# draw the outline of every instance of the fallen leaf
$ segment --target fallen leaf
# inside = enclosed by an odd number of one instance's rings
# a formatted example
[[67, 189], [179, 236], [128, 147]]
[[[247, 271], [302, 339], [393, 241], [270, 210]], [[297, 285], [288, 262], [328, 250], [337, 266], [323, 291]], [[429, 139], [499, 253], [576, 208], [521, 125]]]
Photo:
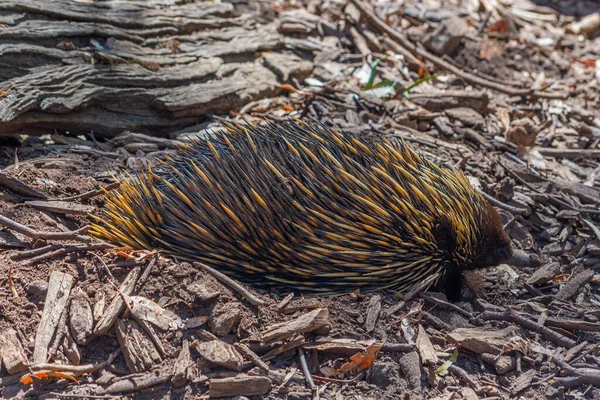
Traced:
[[60, 379], [67, 379], [79, 384], [79, 381], [74, 377], [72, 375], [60, 372], [38, 372], [26, 375], [21, 378], [21, 383], [25, 385], [33, 384], [34, 379], [32, 378], [41, 379], [39, 380], [45, 379], [49, 379], [53, 378]]
[[493, 40], [488, 40], [482, 42], [479, 49], [479, 58], [488, 61], [497, 56], [502, 56], [505, 51], [505, 47], [497, 41]]
[[383, 345], [382, 343], [378, 345], [372, 345], [367, 348], [364, 353], [362, 352], [357, 353], [350, 357], [351, 361], [343, 364], [337, 371], [340, 375], [351, 371], [360, 370], [365, 370], [371, 367], [376, 359]]

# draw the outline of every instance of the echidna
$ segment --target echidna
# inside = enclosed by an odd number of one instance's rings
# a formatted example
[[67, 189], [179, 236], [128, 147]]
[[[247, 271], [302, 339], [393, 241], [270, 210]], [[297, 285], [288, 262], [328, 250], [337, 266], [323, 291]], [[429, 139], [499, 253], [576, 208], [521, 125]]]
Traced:
[[402, 291], [437, 272], [450, 299], [460, 299], [463, 272], [496, 265], [511, 256], [510, 241], [495, 210], [471, 185], [463, 173], [440, 167], [420, 156], [401, 140], [393, 141], [384, 137], [362, 137], [358, 134], [344, 133], [317, 123], [290, 120], [253, 125], [228, 124], [226, 132], [212, 139], [198, 140], [184, 146], [158, 168], [124, 178], [119, 189], [107, 195], [107, 212], [103, 220], [91, 228], [92, 233], [111, 242], [143, 249], [159, 249], [182, 260], [201, 261], [241, 281], [257, 287], [273, 288], [281, 292], [319, 293], [328, 295], [346, 293], [359, 289], [363, 292], [388, 289]]

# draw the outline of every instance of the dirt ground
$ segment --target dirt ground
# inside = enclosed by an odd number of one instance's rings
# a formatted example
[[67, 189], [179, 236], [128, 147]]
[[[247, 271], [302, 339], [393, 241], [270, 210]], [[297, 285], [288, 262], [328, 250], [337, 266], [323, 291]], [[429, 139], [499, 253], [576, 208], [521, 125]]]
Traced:
[[[151, 87], [136, 111], [157, 123], [157, 133], [134, 117], [108, 121], [89, 117], [91, 110], [111, 108], [105, 91], [122, 90], [125, 84], [90, 91], [71, 112], [57, 106], [69, 91], [40, 85], [39, 96], [26, 109], [6, 96], [30, 89], [37, 69], [23, 64], [23, 76], [7, 76], [0, 92], [1, 105], [14, 108], [14, 115], [0, 114], [0, 215], [31, 229], [27, 231], [4, 222], [0, 235], [0, 332], [14, 332], [16, 340], [0, 342], [0, 388], [3, 398], [133, 398], [152, 399], [217, 397], [220, 389], [230, 398], [323, 399], [600, 399], [600, 109], [599, 94], [600, 20], [593, 2], [429, 1], [417, 2], [246, 2], [229, 15], [209, 19], [220, 26], [172, 32], [166, 28], [143, 43], [162, 55], [152, 40], [186, 43], [211, 43], [212, 37], [231, 35], [223, 20], [246, 17], [244, 29], [276, 35], [277, 46], [216, 55], [223, 62], [216, 73], [185, 85], [235, 85], [261, 68], [261, 90], [243, 87], [206, 100], [215, 106], [205, 113], [193, 90], [208, 92], [207, 87], [190, 88], [183, 112], [170, 103], [159, 113], [152, 107], [168, 95]], [[403, 138], [430, 161], [466, 172], [474, 186], [494, 199], [514, 248], [529, 257], [521, 265], [501, 265], [479, 273], [485, 290], [479, 298], [455, 304], [436, 292], [352, 294], [334, 298], [286, 298], [286, 294], [254, 292], [261, 304], [196, 265], [133, 249], [98, 248], [98, 240], [43, 239], [30, 232], [75, 232], [103, 212], [104, 196], [97, 189], [110, 186], [121, 173], [143, 170], [191, 136], [204, 137], [219, 127], [220, 118], [258, 122], [265, 117], [315, 119], [342, 130]], [[56, 316], [44, 361], [61, 366], [54, 370], [34, 362], [48, 298], [63, 295], [47, 288], [58, 272], [72, 276], [67, 305]], [[183, 324], [165, 329], [138, 320], [130, 306], [121, 306], [105, 333], [95, 331], [112, 303], [128, 296], [154, 301], [161, 317]], [[0, 47], [12, 44], [2, 29], [18, 29], [23, 20], [0, 16]], [[76, 305], [93, 319], [88, 329], [77, 325]], [[76, 50], [88, 51], [95, 37], [71, 39]], [[30, 20], [47, 20], [29, 6], [22, 8]], [[290, 332], [268, 340], [279, 323]], [[97, 64], [105, 65], [110, 50], [94, 56]], [[9, 373], [10, 357], [26, 360]], [[134, 285], [126, 295], [124, 282], [135, 274]], [[170, 2], [155, 2], [168, 12]], [[186, 56], [186, 46], [171, 55]], [[59, 48], [55, 39], [43, 45]], [[245, 37], [235, 30], [234, 41]], [[32, 44], [21, 37], [15, 42]]]

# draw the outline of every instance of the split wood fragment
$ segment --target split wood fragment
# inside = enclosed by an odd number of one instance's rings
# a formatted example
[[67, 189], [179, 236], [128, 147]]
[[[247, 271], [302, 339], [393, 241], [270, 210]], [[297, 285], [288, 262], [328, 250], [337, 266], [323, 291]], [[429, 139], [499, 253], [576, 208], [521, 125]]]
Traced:
[[259, 396], [267, 393], [271, 390], [272, 384], [270, 378], [260, 376], [237, 375], [239, 376], [219, 379], [211, 379], [209, 382], [209, 393], [211, 398], [242, 396]]
[[125, 309], [125, 303], [121, 294], [128, 296], [132, 293], [140, 273], [140, 268], [136, 267], [130, 271], [122, 283], [119, 289], [119, 293], [116, 294], [98, 322], [94, 330], [94, 335], [103, 335], [107, 333], [117, 319], [119, 314]]
[[61, 316], [67, 304], [71, 289], [75, 282], [75, 278], [68, 274], [57, 271], [53, 271], [50, 276], [47, 294], [41, 319], [36, 333], [33, 360], [34, 363], [46, 362], [48, 355], [49, 347], [57, 328]]

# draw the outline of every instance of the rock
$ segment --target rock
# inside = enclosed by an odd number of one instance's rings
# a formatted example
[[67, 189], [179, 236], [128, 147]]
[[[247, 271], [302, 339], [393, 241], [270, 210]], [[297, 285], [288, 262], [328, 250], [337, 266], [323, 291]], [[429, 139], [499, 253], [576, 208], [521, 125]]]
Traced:
[[470, 108], [466, 107], [459, 107], [446, 110], [445, 112], [448, 117], [452, 119], [460, 121], [464, 125], [469, 127], [473, 127], [482, 126], [485, 121], [483, 117], [476, 111]]
[[419, 356], [417, 352], [413, 351], [402, 356], [399, 360], [400, 367], [406, 380], [407, 380], [409, 386], [412, 390], [416, 390], [421, 388], [421, 375], [422, 377], [421, 365]]
[[13, 329], [10, 328], [3, 331], [0, 335], [0, 358], [6, 369], [9, 374], [15, 374], [27, 370], [28, 366], [28, 361], [21, 344], [17, 336], [17, 332]]
[[464, 19], [458, 17], [454, 17], [443, 21], [432, 33], [425, 38], [424, 45], [433, 52], [439, 55], [447, 55], [454, 51], [461, 43], [462, 38], [468, 33], [468, 27]]
[[590, 255], [595, 256], [600, 256], [600, 241], [596, 241], [598, 240], [590, 242], [587, 246], [587, 250]]
[[42, 298], [46, 296], [48, 288], [48, 282], [40, 280], [36, 280], [26, 284], [25, 289], [29, 294]]
[[371, 378], [369, 382], [381, 388], [386, 388], [391, 386], [399, 379], [399, 375], [397, 365], [393, 362], [380, 362], [378, 361], [373, 364], [372, 369], [372, 373]]
[[72, 297], [69, 313], [69, 324], [72, 337], [75, 342], [80, 345], [85, 345], [88, 337], [92, 334], [94, 320], [91, 306], [87, 296], [82, 292], [80, 291]]
[[196, 281], [187, 287], [187, 291], [193, 294], [198, 301], [202, 302], [206, 302], [214, 299], [222, 294], [209, 283], [207, 282]]
[[219, 304], [213, 309], [209, 319], [209, 326], [212, 333], [218, 336], [223, 336], [231, 332], [233, 328], [240, 320], [242, 315], [241, 313], [241, 309], [238, 303], [229, 302], [231, 303]]

